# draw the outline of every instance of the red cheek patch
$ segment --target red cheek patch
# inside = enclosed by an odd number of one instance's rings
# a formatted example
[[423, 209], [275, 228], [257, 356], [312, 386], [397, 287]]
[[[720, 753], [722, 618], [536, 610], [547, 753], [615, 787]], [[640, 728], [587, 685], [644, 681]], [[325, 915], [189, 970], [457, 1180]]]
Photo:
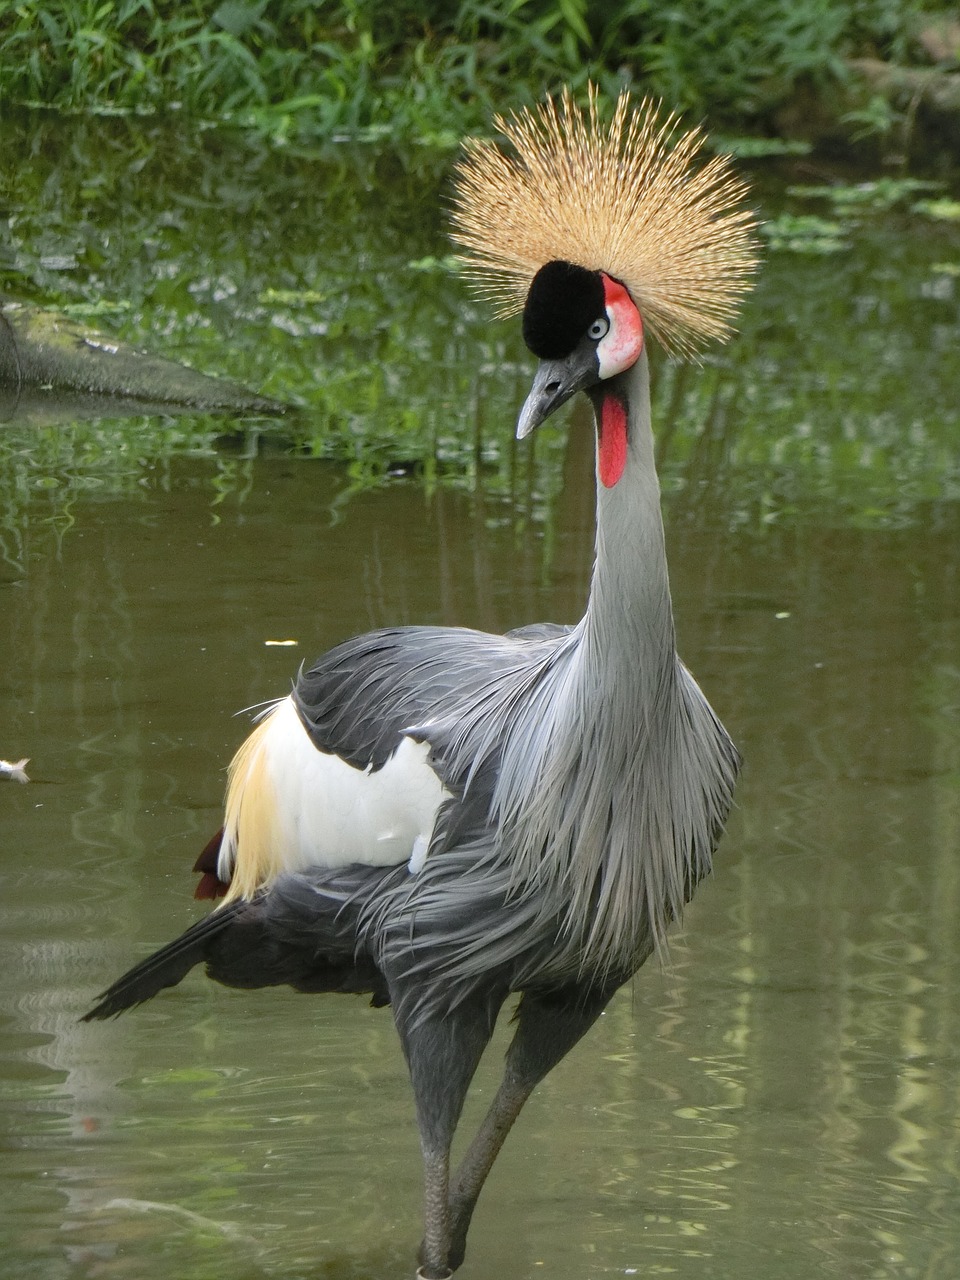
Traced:
[[598, 450], [598, 474], [603, 485], [608, 488], [614, 487], [623, 474], [627, 456], [627, 441], [626, 410], [622, 402], [615, 395], [606, 395], [602, 403]]

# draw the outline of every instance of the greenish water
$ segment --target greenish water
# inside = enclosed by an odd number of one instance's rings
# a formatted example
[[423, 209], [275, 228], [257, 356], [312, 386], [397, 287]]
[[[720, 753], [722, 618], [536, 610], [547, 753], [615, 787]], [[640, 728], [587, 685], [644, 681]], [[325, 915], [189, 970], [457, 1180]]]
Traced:
[[[285, 691], [295, 667], [344, 635], [384, 623], [431, 621], [497, 628], [580, 615], [592, 556], [591, 446], [583, 415], [519, 450], [509, 436], [530, 368], [508, 326], [488, 327], [449, 275], [404, 268], [443, 249], [435, 207], [440, 168], [403, 158], [274, 156], [210, 136], [198, 146], [102, 137], [99, 169], [89, 135], [39, 123], [16, 168], [9, 134], [2, 143], [8, 192], [18, 172], [22, 202], [4, 241], [23, 295], [126, 299], [122, 335], [305, 406], [296, 426], [169, 419], [0, 428], [0, 757], [31, 756], [31, 786], [1, 783], [0, 1275], [58, 1280], [223, 1276], [362, 1280], [411, 1275], [420, 1211], [419, 1153], [405, 1071], [388, 1015], [351, 999], [223, 991], [198, 975], [112, 1025], [76, 1021], [109, 979], [197, 917], [190, 863], [218, 823], [226, 763], [248, 724], [234, 712]], [[692, 1279], [953, 1280], [960, 1268], [960, 873], [960, 505], [957, 501], [958, 328], [951, 231], [897, 210], [862, 220], [842, 256], [772, 255], [738, 342], [700, 370], [658, 366], [655, 396], [666, 481], [669, 551], [681, 649], [747, 757], [738, 813], [663, 971], [647, 968], [534, 1096], [489, 1181], [472, 1233], [463, 1280], [667, 1275]], [[475, 1122], [495, 1084], [504, 1031], [483, 1065], [464, 1128]], [[67, 271], [39, 265], [44, 234], [81, 263]], [[266, 289], [310, 289], [327, 300], [272, 308]], [[763, 196], [774, 211], [791, 202], [773, 182]], [[150, 228], [170, 225], [171, 240], [152, 245]]]

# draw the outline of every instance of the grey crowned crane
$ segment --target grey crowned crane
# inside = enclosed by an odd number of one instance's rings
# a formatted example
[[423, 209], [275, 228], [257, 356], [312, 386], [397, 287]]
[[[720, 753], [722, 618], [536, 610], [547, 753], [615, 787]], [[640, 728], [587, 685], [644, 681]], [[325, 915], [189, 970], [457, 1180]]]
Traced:
[[[245, 988], [287, 984], [298, 991], [360, 993], [391, 1007], [411, 1077], [423, 1158], [425, 1213], [418, 1277], [439, 1280], [460, 1266], [476, 1201], [507, 1133], [534, 1087], [589, 1029], [616, 990], [656, 951], [710, 864], [732, 800], [739, 754], [676, 651], [651, 426], [645, 334], [681, 354], [707, 339], [723, 339], [756, 264], [744, 189], [722, 156], [697, 166], [703, 136], [622, 95], [609, 125], [601, 121], [594, 93], [585, 113], [566, 94], [497, 123], [511, 149], [474, 141], [459, 164], [453, 233], [474, 279], [507, 316], [522, 311], [524, 340], [540, 362], [516, 432], [523, 438], [579, 390], [589, 395], [597, 422], [597, 557], [586, 612], [576, 627], [542, 624], [498, 635], [460, 628], [412, 627], [381, 630], [343, 642], [298, 676], [292, 693], [269, 708], [230, 765], [224, 828], [200, 857], [201, 897], [225, 890], [223, 904], [109, 987], [86, 1018], [107, 1018], [145, 1001], [201, 963], [220, 983]], [[465, 1095], [503, 1004], [514, 993], [520, 995], [502, 1085], [455, 1173], [448, 1156]]]

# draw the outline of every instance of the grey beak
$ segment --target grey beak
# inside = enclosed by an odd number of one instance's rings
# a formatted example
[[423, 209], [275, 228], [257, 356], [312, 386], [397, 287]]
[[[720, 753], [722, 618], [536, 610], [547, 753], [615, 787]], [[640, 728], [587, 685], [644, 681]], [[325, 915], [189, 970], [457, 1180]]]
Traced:
[[523, 439], [578, 391], [593, 384], [598, 379], [598, 360], [595, 342], [585, 340], [568, 356], [558, 360], [543, 360], [538, 367], [529, 393], [521, 410], [516, 431], [517, 439]]

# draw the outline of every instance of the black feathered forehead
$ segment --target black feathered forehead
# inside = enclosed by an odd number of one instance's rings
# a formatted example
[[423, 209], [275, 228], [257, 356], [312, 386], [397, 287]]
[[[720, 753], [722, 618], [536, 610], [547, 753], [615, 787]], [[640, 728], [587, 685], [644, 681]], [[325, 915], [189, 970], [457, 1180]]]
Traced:
[[567, 356], [576, 346], [592, 322], [605, 314], [604, 289], [601, 274], [562, 260], [555, 260], [545, 264], [535, 275], [529, 289], [523, 313], [522, 328], [524, 341], [533, 354], [542, 359], [558, 359]]

